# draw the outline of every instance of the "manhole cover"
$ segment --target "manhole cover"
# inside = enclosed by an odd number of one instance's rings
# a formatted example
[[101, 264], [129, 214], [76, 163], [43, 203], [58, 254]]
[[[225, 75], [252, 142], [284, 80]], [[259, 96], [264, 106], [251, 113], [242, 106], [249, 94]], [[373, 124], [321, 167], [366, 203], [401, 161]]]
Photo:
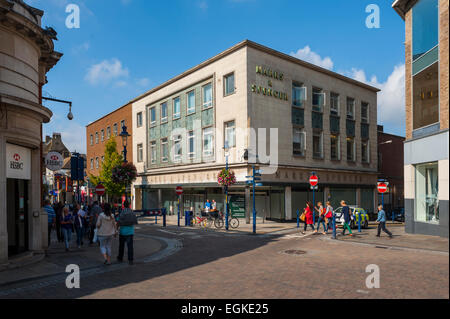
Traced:
[[306, 251], [298, 250], [288, 250], [284, 251], [285, 254], [292, 255], [301, 255], [306, 254]]

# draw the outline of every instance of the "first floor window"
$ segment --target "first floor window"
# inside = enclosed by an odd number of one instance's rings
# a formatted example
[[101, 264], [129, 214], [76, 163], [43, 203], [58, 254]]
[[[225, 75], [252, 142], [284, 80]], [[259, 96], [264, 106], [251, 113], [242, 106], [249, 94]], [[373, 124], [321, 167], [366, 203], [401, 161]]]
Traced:
[[416, 165], [415, 188], [415, 220], [417, 221], [424, 222], [439, 223], [439, 175], [438, 162], [433, 162], [424, 164]]
[[322, 132], [314, 132], [313, 135], [313, 157], [318, 158], [323, 158], [323, 149], [322, 136], [323, 136]]
[[213, 156], [214, 152], [213, 141], [214, 141], [213, 134], [213, 129], [214, 128], [211, 127], [203, 129], [203, 155], [207, 157]]
[[362, 158], [362, 162], [365, 163], [369, 163], [369, 142], [367, 141], [362, 141], [361, 146]]
[[137, 147], [137, 162], [143, 162], [143, 144], [138, 144]]
[[151, 164], [156, 164], [157, 151], [156, 148], [156, 141], [152, 141], [150, 144], [150, 152]]
[[293, 153], [294, 155], [305, 156], [306, 145], [305, 141], [306, 139], [306, 135], [304, 131], [305, 130], [294, 128], [293, 131]]
[[176, 161], [177, 161], [181, 160], [182, 156], [182, 137], [181, 135], [177, 135], [175, 136], [174, 137], [173, 160]]
[[190, 131], [189, 133], [188, 131], [188, 154], [189, 158], [194, 158], [195, 156], [195, 136], [194, 131]]
[[417, 74], [413, 78], [413, 110], [412, 114], [413, 118], [413, 130], [434, 124], [439, 122], [439, 62], [437, 62]]
[[347, 160], [350, 161], [355, 161], [355, 143], [354, 138], [350, 137], [347, 137]]
[[340, 160], [340, 149], [339, 136], [337, 135], [331, 135], [330, 139], [331, 153], [331, 159], [334, 160]]
[[169, 157], [168, 152], [168, 139], [166, 138], [162, 139], [161, 140], [161, 161], [163, 162], [167, 162]]
[[225, 139], [224, 146], [231, 148], [236, 146], [235, 129], [235, 121], [225, 122]]

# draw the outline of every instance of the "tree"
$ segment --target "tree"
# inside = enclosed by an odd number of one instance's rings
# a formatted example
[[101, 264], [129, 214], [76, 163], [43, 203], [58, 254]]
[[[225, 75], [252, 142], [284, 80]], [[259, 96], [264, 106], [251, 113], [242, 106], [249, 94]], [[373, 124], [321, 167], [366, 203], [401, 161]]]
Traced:
[[110, 138], [107, 142], [105, 146], [104, 159], [100, 173], [98, 177], [92, 175], [90, 178], [93, 184], [97, 185], [101, 182], [104, 186], [107, 194], [114, 198], [121, 195], [125, 192], [125, 186], [115, 183], [112, 178], [112, 170], [116, 167], [122, 164], [123, 158], [117, 151], [117, 144], [114, 138]]

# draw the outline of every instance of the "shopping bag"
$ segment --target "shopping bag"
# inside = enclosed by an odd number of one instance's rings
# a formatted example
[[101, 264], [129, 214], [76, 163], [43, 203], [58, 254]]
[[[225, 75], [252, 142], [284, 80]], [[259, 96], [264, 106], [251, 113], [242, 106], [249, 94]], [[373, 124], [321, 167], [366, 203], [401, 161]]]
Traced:
[[95, 227], [94, 232], [93, 242], [96, 243], [98, 239], [97, 232], [97, 227], [96, 229]]

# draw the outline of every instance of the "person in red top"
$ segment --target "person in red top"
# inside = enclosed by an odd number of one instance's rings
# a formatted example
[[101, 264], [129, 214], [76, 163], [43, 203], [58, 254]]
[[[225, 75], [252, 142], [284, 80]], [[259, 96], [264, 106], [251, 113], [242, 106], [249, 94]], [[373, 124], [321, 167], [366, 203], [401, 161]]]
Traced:
[[305, 203], [307, 204], [305, 210], [304, 209], [305, 215], [305, 222], [303, 234], [306, 232], [308, 224], [309, 225], [310, 225], [313, 231], [315, 230], [314, 226], [313, 217], [313, 204], [308, 201]]

